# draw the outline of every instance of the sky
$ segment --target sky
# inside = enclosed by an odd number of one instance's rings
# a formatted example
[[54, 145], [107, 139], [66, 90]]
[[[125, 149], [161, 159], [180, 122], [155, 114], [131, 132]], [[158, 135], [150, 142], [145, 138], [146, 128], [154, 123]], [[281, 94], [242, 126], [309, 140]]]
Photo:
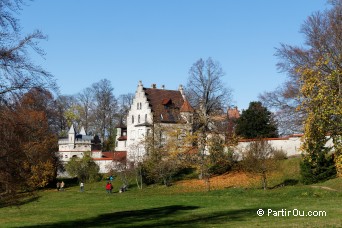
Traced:
[[210, 57], [221, 64], [225, 75], [222, 79], [225, 86], [233, 90], [233, 104], [241, 110], [248, 108], [249, 102], [258, 100], [258, 95], [266, 91], [272, 91], [282, 84], [286, 78], [286, 73], [278, 71], [276, 64], [279, 60], [274, 54], [281, 43], [300, 46], [304, 46], [304, 36], [300, 32], [301, 26], [309, 15], [317, 11], [322, 11], [328, 7], [326, 0], [180, 0], [41, 0], [35, 0], [26, 5], [18, 17], [25, 33], [38, 29], [48, 36], [47, 41], [41, 41], [39, 45], [47, 54], [42, 58], [34, 54], [31, 55], [32, 60], [54, 75], [60, 88], [60, 93], [64, 95], [74, 95], [102, 79], [107, 79], [111, 81], [116, 96], [128, 93], [135, 93], [139, 79], [146, 88], [155, 83], [159, 89], [164, 84], [166, 89], [177, 90], [180, 84], [186, 86], [190, 68], [199, 58], [206, 59]]

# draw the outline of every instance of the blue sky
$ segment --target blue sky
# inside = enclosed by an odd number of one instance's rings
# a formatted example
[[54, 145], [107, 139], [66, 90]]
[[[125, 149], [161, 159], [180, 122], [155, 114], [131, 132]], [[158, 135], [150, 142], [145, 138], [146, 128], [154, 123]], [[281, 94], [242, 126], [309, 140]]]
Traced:
[[275, 49], [281, 43], [299, 45], [303, 45], [303, 36], [299, 31], [304, 21], [311, 13], [328, 7], [325, 0], [189, 0], [85, 0], [81, 1], [71, 0], [35, 0], [24, 7], [19, 17], [25, 33], [40, 28], [48, 37], [48, 41], [43, 41], [39, 44], [47, 54], [44, 59], [32, 54], [32, 59], [49, 71], [56, 77], [61, 93], [67, 95], [75, 94], [104, 78], [111, 80], [116, 96], [129, 92], [134, 93], [139, 79], [148, 88], [153, 82], [159, 87], [164, 84], [167, 89], [177, 89], [180, 84], [186, 85], [189, 69], [198, 59], [211, 57], [220, 62], [225, 73], [223, 80], [226, 86], [232, 88], [234, 104], [241, 109], [246, 109], [250, 101], [255, 101], [260, 93], [273, 90], [283, 82], [286, 77], [286, 73], [279, 73], [275, 65], [278, 60], [274, 55]]

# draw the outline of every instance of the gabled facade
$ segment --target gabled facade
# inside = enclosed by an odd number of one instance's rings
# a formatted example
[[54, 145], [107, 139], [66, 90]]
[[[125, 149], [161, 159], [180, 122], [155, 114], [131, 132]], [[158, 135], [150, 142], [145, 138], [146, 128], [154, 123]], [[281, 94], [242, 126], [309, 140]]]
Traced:
[[[131, 161], [139, 159], [146, 155], [146, 151], [144, 141], [147, 136], [152, 133], [156, 126], [156, 125], [171, 129], [182, 129], [185, 131], [191, 131], [192, 129], [193, 114], [194, 110], [186, 99], [181, 85], [178, 90], [167, 90], [163, 87], [158, 89], [154, 83], [150, 88], [144, 88], [141, 80], [138, 84], [136, 92], [130, 109], [127, 118], [127, 141], [126, 146], [127, 154], [127, 158]], [[167, 140], [167, 135], [160, 132], [162, 140]]]

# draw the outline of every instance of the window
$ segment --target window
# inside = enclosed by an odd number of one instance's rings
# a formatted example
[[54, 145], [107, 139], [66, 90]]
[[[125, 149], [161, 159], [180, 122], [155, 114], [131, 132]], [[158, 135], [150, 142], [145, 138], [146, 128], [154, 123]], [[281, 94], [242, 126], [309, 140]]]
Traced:
[[68, 155], [65, 155], [65, 158], [68, 158]]
[[137, 110], [141, 110], [142, 108], [142, 103], [140, 102], [138, 103], [137, 104]]
[[147, 114], [145, 114], [145, 122], [147, 122]]
[[134, 124], [134, 116], [132, 114], [132, 124]]
[[138, 123], [140, 123], [140, 115], [138, 115]]

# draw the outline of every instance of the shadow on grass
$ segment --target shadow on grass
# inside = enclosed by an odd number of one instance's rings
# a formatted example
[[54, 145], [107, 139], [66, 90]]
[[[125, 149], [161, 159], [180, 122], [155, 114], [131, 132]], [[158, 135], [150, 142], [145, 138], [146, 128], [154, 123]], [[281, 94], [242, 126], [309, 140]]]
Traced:
[[293, 186], [298, 184], [299, 182], [299, 180], [293, 179], [287, 179], [285, 180], [281, 183], [270, 188], [271, 189], [275, 189], [280, 187], [289, 186]]
[[224, 211], [212, 213], [192, 213], [184, 212], [199, 209], [199, 206], [191, 206], [174, 205], [170, 206], [131, 211], [125, 211], [102, 214], [96, 217], [80, 220], [58, 222], [54, 223], [30, 226], [29, 227], [104, 227], [198, 227], [199, 225], [214, 224], [225, 224], [230, 222], [228, 221], [243, 221], [255, 216], [258, 208], [243, 209]]
[[22, 205], [37, 201], [40, 197], [36, 195], [28, 195], [30, 196], [24, 195], [25, 196], [19, 195], [15, 195], [15, 196], [10, 198], [6, 198], [1, 201], [0, 202], [0, 208], [2, 208], [12, 206], [16, 206], [18, 207]]

